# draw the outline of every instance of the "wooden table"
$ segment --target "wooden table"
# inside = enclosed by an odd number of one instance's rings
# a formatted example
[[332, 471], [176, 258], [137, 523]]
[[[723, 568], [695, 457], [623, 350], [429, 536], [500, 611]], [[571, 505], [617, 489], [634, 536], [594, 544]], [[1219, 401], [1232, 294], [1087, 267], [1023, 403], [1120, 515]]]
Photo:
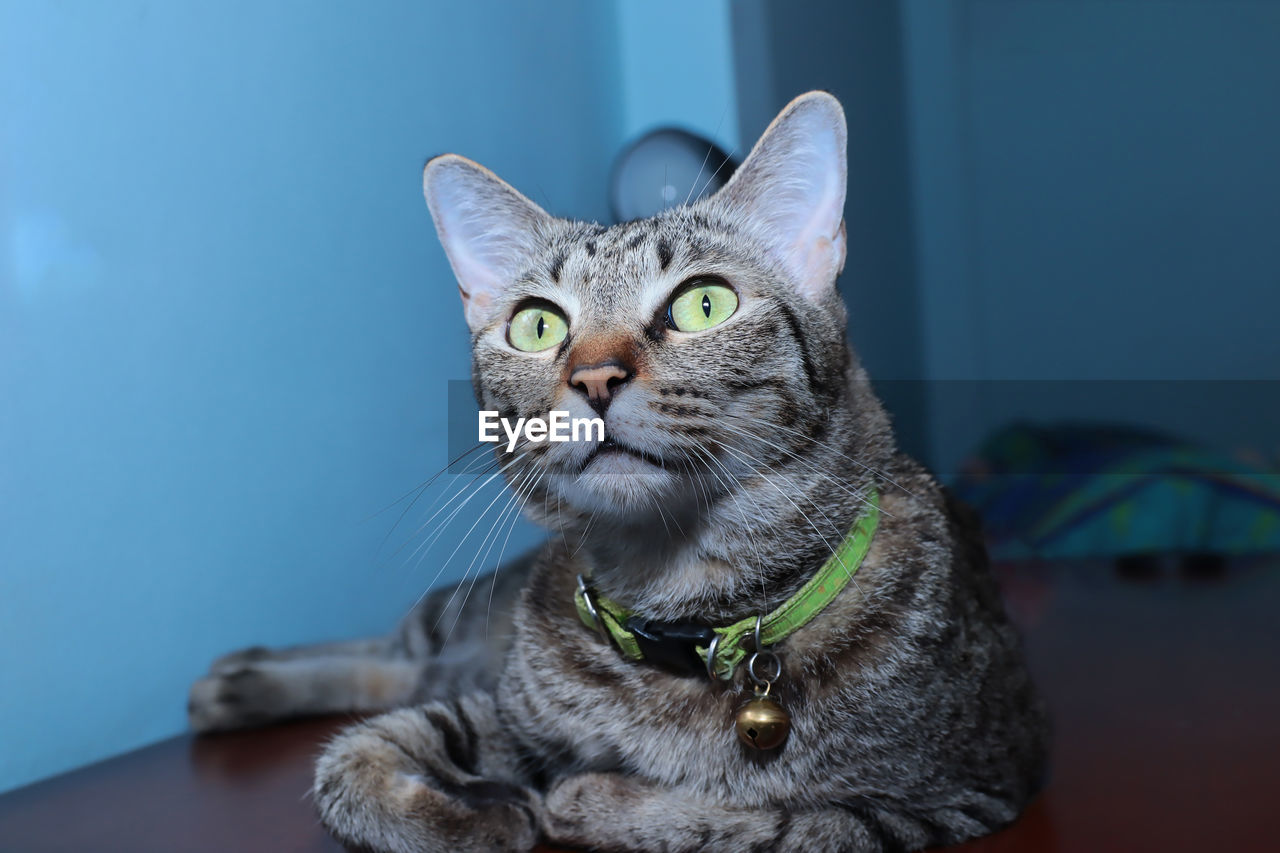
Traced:
[[[1152, 576], [1128, 577], [1101, 563], [1005, 566], [1000, 570], [1012, 611], [1026, 631], [1033, 667], [1051, 702], [1056, 722], [1054, 766], [1048, 787], [1018, 823], [1000, 834], [957, 848], [972, 853], [1015, 851], [1058, 853], [1129, 851], [1280, 851], [1280, 826], [1272, 800], [1280, 785], [1280, 559], [1235, 561], [1219, 572], [1180, 574], [1171, 560]], [[206, 738], [179, 737], [0, 797], [0, 851], [65, 853], [209, 851], [338, 853], [342, 848], [318, 826], [307, 792], [317, 745], [344, 721], [330, 718]]]

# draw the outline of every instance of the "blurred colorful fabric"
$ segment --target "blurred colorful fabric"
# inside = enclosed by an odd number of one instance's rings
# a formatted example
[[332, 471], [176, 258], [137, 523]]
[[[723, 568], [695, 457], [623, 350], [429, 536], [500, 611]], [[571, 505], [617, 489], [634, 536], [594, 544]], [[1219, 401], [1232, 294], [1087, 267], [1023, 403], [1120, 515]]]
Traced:
[[1084, 557], [1113, 557], [1166, 552], [1225, 555], [1280, 552], [1280, 470], [1260, 459], [1241, 458], [1158, 433], [1120, 425], [1071, 423], [1042, 426], [1016, 423], [999, 431], [985, 441], [953, 486], [958, 495], [982, 514], [989, 545], [996, 559]]

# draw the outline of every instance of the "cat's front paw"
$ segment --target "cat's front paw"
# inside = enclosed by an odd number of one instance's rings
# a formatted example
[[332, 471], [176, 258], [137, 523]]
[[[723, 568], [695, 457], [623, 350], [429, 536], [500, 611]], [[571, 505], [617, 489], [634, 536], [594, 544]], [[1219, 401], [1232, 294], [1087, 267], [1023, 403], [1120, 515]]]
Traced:
[[268, 675], [249, 665], [243, 665], [237, 668], [224, 668], [196, 681], [190, 689], [187, 708], [189, 724], [197, 732], [221, 731], [261, 725], [279, 718], [282, 699], [280, 686]]
[[544, 832], [551, 839], [559, 843], [581, 846], [593, 846], [603, 843], [600, 823], [611, 820], [610, 815], [616, 815], [620, 803], [628, 803], [633, 806], [638, 805], [639, 793], [621, 775], [609, 773], [584, 773], [567, 777], [554, 785], [546, 795], [544, 801]]
[[403, 710], [349, 728], [332, 741], [318, 760], [313, 794], [323, 825], [344, 843], [375, 851], [450, 851], [454, 853], [524, 853], [536, 845], [541, 818], [541, 798], [529, 788], [507, 782], [488, 780], [460, 772], [445, 753], [410, 758], [416, 738], [413, 729], [421, 724], [416, 710]]

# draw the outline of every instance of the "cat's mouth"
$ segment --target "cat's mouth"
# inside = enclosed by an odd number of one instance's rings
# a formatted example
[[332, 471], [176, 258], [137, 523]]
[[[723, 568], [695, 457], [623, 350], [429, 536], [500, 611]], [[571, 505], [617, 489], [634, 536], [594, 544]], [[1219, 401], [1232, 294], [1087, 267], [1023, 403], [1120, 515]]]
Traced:
[[603, 441], [597, 444], [595, 448], [583, 461], [579, 469], [579, 474], [583, 471], [597, 459], [604, 458], [615, 455], [623, 455], [635, 458], [662, 469], [666, 468], [665, 462], [660, 458], [644, 451], [618, 442], [612, 437], [606, 437]]

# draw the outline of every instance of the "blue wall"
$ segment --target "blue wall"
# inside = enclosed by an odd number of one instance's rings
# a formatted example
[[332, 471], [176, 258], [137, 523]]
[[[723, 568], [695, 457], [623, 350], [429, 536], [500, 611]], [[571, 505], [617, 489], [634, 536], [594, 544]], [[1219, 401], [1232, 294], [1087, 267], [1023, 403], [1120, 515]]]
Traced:
[[947, 472], [985, 433], [1013, 418], [1119, 420], [1162, 428], [1227, 448], [1251, 447], [1280, 458], [1280, 399], [1274, 384], [1223, 384], [1223, 379], [1280, 380], [1280, 241], [1274, 237], [1280, 214], [1280, 113], [1274, 108], [1280, 85], [1280, 5], [1268, 0], [966, 0], [952, 3], [902, 0], [914, 219], [933, 463]]
[[739, 137], [738, 93], [734, 76], [734, 46], [730, 23], [733, 0], [617, 0], [618, 59], [620, 70], [619, 102], [623, 111], [623, 133], [629, 140], [657, 126], [672, 125], [685, 128], [717, 143], [729, 155], [741, 161], [756, 138]]
[[613, 8], [596, 2], [338, 3], [83, 3], [0, 3], [0, 98], [0, 771], [1, 789], [175, 733], [184, 727], [185, 688], [214, 655], [251, 643], [289, 643], [386, 631], [413, 602], [452, 548], [447, 541], [421, 562], [387, 554], [410, 535], [403, 525], [377, 553], [398, 512], [368, 518], [444, 464], [445, 381], [469, 376], [467, 339], [456, 291], [421, 198], [420, 169], [427, 156], [454, 149], [491, 166], [553, 212], [603, 219], [609, 160], [621, 141]]

